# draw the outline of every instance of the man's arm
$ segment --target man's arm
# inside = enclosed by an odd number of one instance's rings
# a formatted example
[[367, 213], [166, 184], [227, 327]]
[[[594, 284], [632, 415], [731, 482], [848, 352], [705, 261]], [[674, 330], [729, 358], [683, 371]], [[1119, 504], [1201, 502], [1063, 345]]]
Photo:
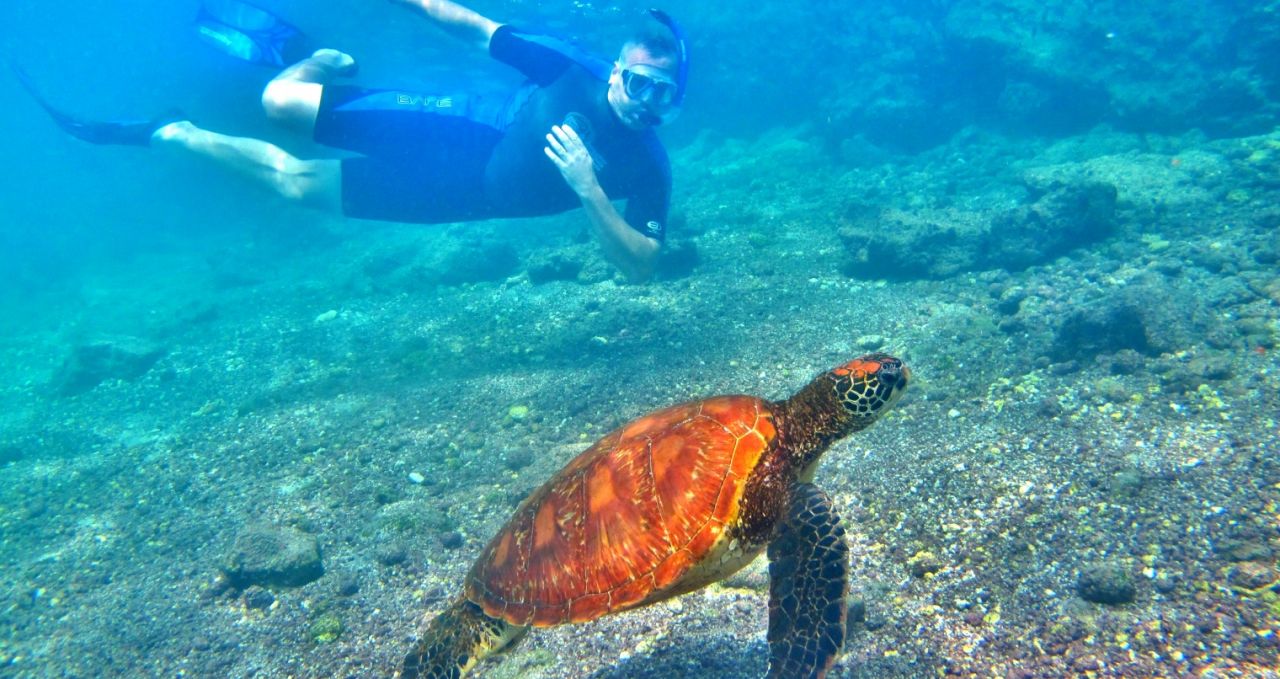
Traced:
[[652, 274], [661, 244], [655, 239], [644, 235], [631, 227], [611, 203], [596, 177], [589, 152], [574, 129], [567, 125], [556, 125], [547, 136], [548, 146], [544, 149], [546, 154], [558, 168], [569, 186], [579, 197], [606, 258], [634, 282], [646, 281]]
[[486, 51], [493, 33], [502, 25], [467, 8], [448, 0], [390, 0], [394, 3], [403, 5], [413, 9], [439, 25], [447, 32], [465, 41], [475, 44]]
[[644, 235], [632, 228], [618, 212], [597, 182], [594, 189], [584, 194], [579, 194], [593, 231], [601, 244], [605, 257], [623, 272], [633, 282], [642, 282], [649, 279], [652, 274], [660, 247], [659, 241]]

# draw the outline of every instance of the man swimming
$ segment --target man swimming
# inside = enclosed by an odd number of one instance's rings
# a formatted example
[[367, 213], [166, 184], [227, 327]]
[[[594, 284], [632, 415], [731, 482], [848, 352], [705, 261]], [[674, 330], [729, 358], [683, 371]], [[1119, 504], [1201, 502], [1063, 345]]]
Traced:
[[[449, 0], [395, 0], [524, 74], [528, 81], [509, 96], [495, 98], [469, 93], [425, 94], [330, 84], [355, 70], [355, 60], [342, 52], [323, 48], [283, 70], [265, 87], [261, 101], [270, 119], [313, 136], [318, 143], [362, 154], [344, 159], [301, 160], [267, 141], [224, 135], [201, 128], [177, 114], [150, 121], [97, 123], [78, 120], [48, 105], [20, 71], [18, 76], [63, 130], [89, 142], [149, 145], [204, 157], [246, 176], [290, 200], [353, 217], [419, 223], [434, 223], [548, 215], [582, 206], [606, 258], [634, 281], [649, 278], [664, 236], [671, 192], [670, 162], [653, 129], [678, 113], [687, 80], [687, 46], [678, 25], [660, 11], [650, 13], [668, 29], [629, 39], [614, 62], [592, 57], [573, 45], [496, 22]], [[202, 13], [198, 25], [204, 38], [230, 54], [261, 63], [282, 63], [287, 50], [270, 36], [284, 36], [296, 46], [297, 30], [280, 21], [264, 34], [257, 25], [276, 17], [236, 0], [214, 3], [240, 12]], [[619, 213], [611, 200], [627, 199], [625, 214]]]

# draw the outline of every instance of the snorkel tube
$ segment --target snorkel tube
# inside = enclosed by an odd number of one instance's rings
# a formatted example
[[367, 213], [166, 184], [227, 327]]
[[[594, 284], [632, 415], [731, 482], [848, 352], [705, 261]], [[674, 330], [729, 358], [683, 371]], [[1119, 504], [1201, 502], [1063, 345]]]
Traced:
[[678, 23], [664, 11], [652, 7], [647, 13], [660, 23], [667, 27], [676, 42], [678, 54], [678, 60], [676, 78], [676, 94], [669, 111], [659, 117], [663, 123], [669, 122], [677, 116], [682, 107], [686, 92], [689, 60], [686, 34]]

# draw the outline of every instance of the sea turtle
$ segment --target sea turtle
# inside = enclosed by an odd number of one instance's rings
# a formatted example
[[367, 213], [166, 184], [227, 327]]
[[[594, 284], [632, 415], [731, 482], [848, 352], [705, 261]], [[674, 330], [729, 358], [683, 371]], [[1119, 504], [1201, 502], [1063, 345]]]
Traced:
[[596, 442], [525, 499], [469, 570], [461, 595], [431, 623], [403, 662], [402, 678], [457, 679], [488, 656], [516, 642], [531, 628], [582, 622], [693, 591], [738, 571], [768, 546], [770, 585], [768, 639], [770, 650], [768, 677], [822, 677], [836, 658], [844, 638], [849, 567], [846, 537], [828, 497], [811, 482], [819, 459], [832, 443], [873, 423], [903, 393], [910, 372], [896, 357], [871, 353], [824, 372], [787, 400], [773, 402], [746, 395], [719, 396], [669, 407], [634, 420]]

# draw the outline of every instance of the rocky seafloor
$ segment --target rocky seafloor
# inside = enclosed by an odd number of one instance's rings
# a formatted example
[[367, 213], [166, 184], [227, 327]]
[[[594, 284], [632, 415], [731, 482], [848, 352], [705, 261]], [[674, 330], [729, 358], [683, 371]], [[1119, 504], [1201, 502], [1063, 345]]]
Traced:
[[[890, 350], [910, 363], [916, 379], [904, 401], [878, 425], [835, 446], [817, 477], [847, 521], [854, 557], [849, 641], [831, 677], [1275, 676], [1280, 659], [1280, 369], [1280, 134], [1219, 140], [1122, 134], [1102, 129], [1054, 143], [967, 133], [926, 153], [853, 165], [831, 157], [819, 135], [797, 128], [748, 142], [706, 136], [676, 153], [677, 209], [662, 273], [649, 285], [623, 284], [583, 236], [581, 217], [433, 229], [330, 222], [287, 234], [248, 230], [215, 257], [177, 250], [95, 268], [63, 286], [9, 299], [0, 398], [0, 676], [365, 677], [391, 674], [423, 620], [450, 600], [475, 555], [523, 496], [610, 427], [665, 404], [732, 391], [782, 398], [819, 371], [866, 350]], [[660, 605], [573, 627], [538, 632], [479, 674], [492, 677], [754, 677], [764, 673], [767, 580], [763, 559], [726, 582]]]

